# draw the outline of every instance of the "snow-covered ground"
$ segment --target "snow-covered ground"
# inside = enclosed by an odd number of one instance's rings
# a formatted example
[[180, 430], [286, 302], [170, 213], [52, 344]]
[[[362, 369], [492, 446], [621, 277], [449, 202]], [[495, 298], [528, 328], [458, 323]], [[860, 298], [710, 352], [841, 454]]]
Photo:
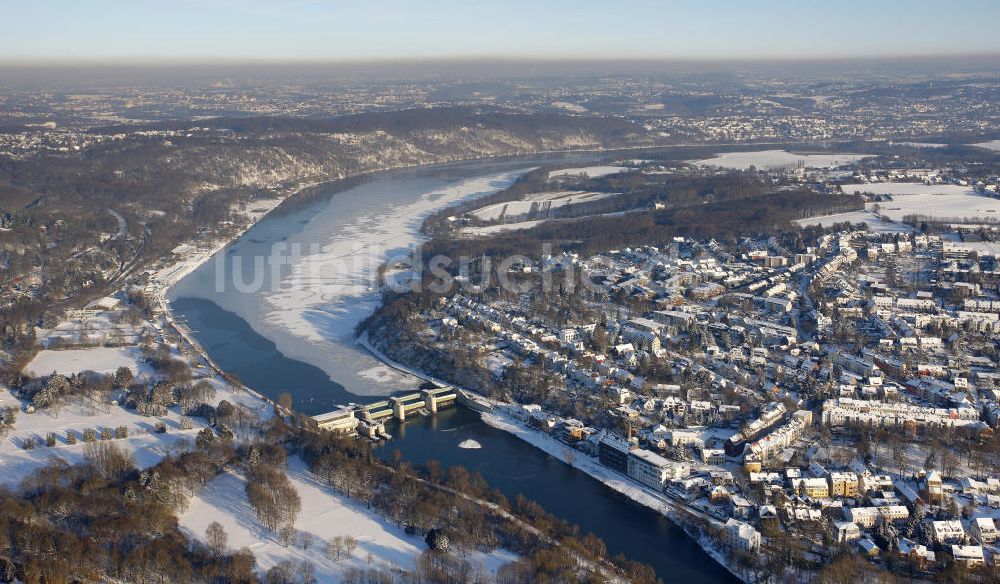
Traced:
[[[82, 462], [84, 455], [84, 443], [81, 437], [84, 430], [91, 428], [100, 434], [101, 429], [125, 426], [128, 430], [129, 438], [113, 440], [118, 447], [133, 453], [138, 465], [144, 467], [155, 464], [172, 448], [187, 444], [204, 424], [196, 420], [192, 430], [181, 430], [180, 417], [174, 410], [162, 417], [145, 417], [116, 405], [77, 400], [73, 400], [55, 410], [44, 410], [31, 414], [22, 411], [22, 402], [6, 388], [0, 390], [0, 407], [16, 406], [19, 410], [14, 427], [0, 442], [0, 483], [10, 485], [16, 483], [54, 457], [73, 463]], [[158, 421], [164, 421], [168, 431], [165, 435], [152, 433]], [[76, 432], [78, 441], [75, 445], [66, 444], [66, 434], [69, 429]], [[56, 434], [56, 445], [50, 448], [44, 444], [48, 433]], [[35, 439], [36, 447], [32, 450], [23, 450], [22, 445], [27, 438]]]
[[537, 193], [529, 195], [522, 200], [505, 202], [486, 206], [469, 213], [482, 221], [496, 221], [506, 217], [517, 217], [525, 215], [532, 211], [552, 210], [577, 204], [591, 202], [611, 197], [618, 196], [618, 193], [605, 193], [578, 191], [558, 191], [552, 192]]
[[[19, 410], [14, 427], [0, 442], [0, 483], [14, 484], [54, 456], [72, 463], [83, 461], [84, 445], [81, 434], [87, 429], [93, 429], [99, 434], [103, 428], [115, 429], [124, 425], [128, 431], [128, 438], [112, 440], [120, 448], [132, 452], [139, 467], [154, 465], [173, 448], [185, 446], [205, 424], [205, 420], [192, 417], [193, 429], [187, 430], [181, 429], [181, 416], [177, 407], [170, 408], [165, 416], [143, 416], [118, 405], [74, 397], [55, 409], [48, 408], [31, 414], [24, 412], [27, 403], [19, 399], [8, 389], [0, 387], [0, 407], [15, 407]], [[265, 421], [271, 414], [271, 406], [247, 392], [228, 389], [228, 385], [219, 378], [209, 379], [217, 388], [215, 398], [207, 401], [213, 406], [224, 400], [254, 410]], [[65, 441], [68, 430], [76, 432], [78, 442], [72, 446]], [[56, 435], [56, 446], [47, 447], [45, 441], [49, 432]], [[154, 433], [157, 422], [163, 422], [168, 430], [164, 435]], [[29, 437], [37, 444], [33, 450], [24, 450], [22, 446]], [[196, 370], [196, 375], [207, 375], [206, 371]]]
[[[76, 464], [84, 461], [85, 447], [81, 439], [76, 445], [66, 445], [63, 441], [65, 437], [64, 432], [60, 437], [60, 442], [54, 447], [45, 447], [43, 433], [40, 445], [32, 450], [6, 447], [11, 438], [4, 440], [4, 446], [0, 451], [0, 485], [8, 487], [16, 487], [18, 483], [35, 470], [42, 467], [53, 459], [60, 459], [70, 464]], [[169, 453], [189, 450], [199, 428], [191, 430], [173, 429], [164, 434], [149, 433], [148, 431], [123, 439], [111, 441], [119, 448], [132, 454], [134, 461], [139, 468], [146, 468], [156, 464]], [[123, 424], [119, 422], [110, 427], [114, 428]], [[130, 431], [136, 431], [133, 427]]]
[[[382, 299], [378, 286], [379, 267], [386, 263], [409, 262], [409, 253], [424, 237], [419, 230], [426, 216], [459, 201], [474, 199], [506, 188], [531, 167], [490, 173], [459, 180], [403, 173], [386, 175], [337, 193], [326, 207], [319, 204], [309, 209], [309, 214], [293, 214], [260, 224], [250, 237], [243, 238], [171, 291], [171, 299], [187, 296], [207, 298], [244, 319], [257, 333], [273, 342], [283, 355], [318, 367], [348, 391], [360, 395], [381, 395], [416, 387], [420, 382], [380, 364], [358, 349], [352, 342], [356, 325], [375, 310]], [[217, 284], [220, 271], [245, 261], [270, 258], [279, 245], [301, 251], [278, 254], [284, 264], [279, 275], [271, 275], [274, 266], [266, 263], [263, 270], [267, 282], [257, 289], [242, 293], [233, 287], [235, 278], [227, 274], [225, 291], [221, 294]], [[249, 273], [240, 279], [254, 280]]]
[[948, 144], [938, 143], [912, 142], [890, 142], [891, 145], [896, 145], [909, 147], [916, 148], [931, 148], [935, 149], [940, 148], [944, 148], [948, 146]]
[[27, 365], [24, 370], [26, 374], [33, 376], [46, 376], [54, 372], [61, 373], [67, 375], [84, 371], [92, 371], [102, 373], [113, 373], [120, 367], [128, 367], [134, 372], [140, 369], [138, 361], [140, 353], [136, 347], [93, 347], [91, 348], [56, 350], [41, 350], [36, 355]]
[[[621, 474], [602, 465], [595, 459], [571, 448], [547, 434], [522, 425], [502, 413], [482, 413], [482, 420], [489, 425], [510, 433], [585, 473], [632, 500], [673, 519], [677, 514], [676, 509], [679, 504], [672, 501], [664, 495], [634, 481]], [[717, 546], [717, 542], [698, 539], [699, 543], [709, 555], [737, 577], [742, 577], [729, 563], [728, 558]], [[717, 529], [724, 525], [717, 519], [706, 514], [688, 510], [699, 515]]]
[[[228, 545], [234, 549], [246, 546], [255, 554], [260, 570], [265, 571], [285, 559], [295, 562], [310, 561], [315, 565], [317, 579], [321, 582], [339, 582], [345, 566], [367, 568], [370, 553], [375, 567], [412, 569], [415, 559], [427, 548], [419, 535], [407, 536], [402, 528], [381, 518], [355, 500], [346, 498], [322, 483], [309, 473], [301, 459], [293, 458], [289, 462], [288, 477], [301, 498], [302, 510], [296, 522], [297, 542], [285, 548], [272, 534], [261, 527], [245, 495], [245, 478], [234, 473], [226, 473], [214, 479], [193, 499], [188, 509], [180, 518], [180, 528], [195, 538], [203, 539], [207, 526], [214, 521], [220, 523], [228, 533]], [[491, 554], [473, 552], [463, 557], [473, 568], [480, 567], [494, 574], [501, 565], [518, 560], [517, 555], [507, 550], [499, 549]], [[358, 547], [350, 558], [335, 562], [325, 554], [325, 542], [334, 537], [350, 535], [358, 541]], [[304, 539], [312, 540], [307, 550], [299, 543]]]
[[978, 197], [972, 187], [950, 184], [929, 184], [909, 182], [875, 182], [871, 183], [845, 184], [840, 187], [845, 194], [868, 193], [879, 195], [902, 196], [933, 195], [969, 196]]
[[801, 162], [806, 168], [831, 168], [855, 162], [872, 155], [843, 153], [825, 154], [799, 154], [791, 153], [785, 150], [765, 150], [753, 152], [731, 152], [719, 154], [712, 158], [695, 161], [691, 162], [699, 166], [727, 168], [745, 170], [752, 166], [758, 169], [779, 169], [797, 166]]
[[972, 144], [974, 146], [994, 151], [1000, 151], [1000, 139], [980, 143]]
[[81, 344], [85, 345], [104, 344], [132, 344], [137, 343], [144, 332], [148, 332], [147, 328], [142, 325], [132, 326], [121, 321], [120, 317], [122, 313], [118, 310], [109, 310], [93, 314], [81, 319], [67, 319], [51, 329], [36, 328], [36, 337], [39, 345], [46, 347], [58, 344], [63, 347]]
[[581, 105], [570, 102], [561, 101], [551, 102], [551, 106], [571, 112], [576, 113], [584, 113], [588, 111], [588, 109]]
[[626, 167], [615, 165], [593, 165], [595, 166], [580, 167], [563, 169], [552, 171], [548, 174], [548, 178], [585, 176], [591, 178], [598, 178], [609, 175], [632, 170]]
[[795, 221], [796, 225], [803, 226], [819, 225], [825, 227], [838, 223], [849, 222], [853, 224], [864, 223], [868, 226], [870, 231], [877, 233], [910, 233], [914, 230], [908, 225], [891, 221], [884, 221], [870, 211], [855, 211], [849, 212], [808, 218]]
[[880, 214], [896, 221], [901, 220], [904, 216], [914, 214], [943, 220], [948, 219], [961, 221], [965, 219], [1000, 220], [1000, 200], [978, 194], [970, 187], [949, 184], [945, 185], [928, 185], [921, 183], [873, 183], [842, 185], [843, 193], [868, 193], [891, 196], [894, 200], [875, 203], [869, 203], [866, 207], [871, 209], [878, 204]]
[[547, 221], [546, 218], [541, 220], [536, 220], [499, 224], [480, 227], [464, 227], [458, 230], [458, 234], [463, 237], [478, 237], [491, 236], [500, 233], [533, 228]]
[[[15, 407], [18, 411], [14, 427], [0, 441], [0, 483], [15, 484], [53, 457], [74, 463], [84, 460], [85, 445], [82, 437], [84, 430], [93, 429], [98, 435], [106, 428], [113, 431], [121, 425], [127, 429], [127, 437], [113, 440], [114, 444], [131, 453], [140, 467], [152, 466], [173, 449], [184, 449], [205, 424], [205, 419], [191, 418], [193, 429], [181, 429], [182, 417], [178, 406], [171, 407], [164, 416], [143, 416], [110, 401], [119, 397], [117, 393], [106, 395], [95, 394], [92, 399], [81, 396], [70, 397], [56, 406], [27, 414], [29, 402], [19, 398], [7, 388], [0, 386], [0, 407]], [[120, 366], [128, 367], [139, 380], [150, 384], [158, 380], [157, 374], [142, 360], [141, 351], [137, 344], [118, 347], [95, 347], [40, 350], [24, 369], [27, 375], [43, 378], [54, 372], [68, 375], [85, 371], [113, 374]], [[173, 356], [191, 365], [193, 378], [207, 380], [216, 387], [215, 397], [207, 400], [213, 406], [223, 400], [252, 410], [264, 421], [271, 416], [271, 406], [251, 393], [232, 388], [200, 360], [192, 360], [175, 346], [168, 346]], [[71, 316], [53, 329], [39, 331], [39, 340], [44, 341], [57, 334], [65, 342], [80, 330], [92, 330], [96, 323], [108, 324], [110, 312], [101, 312], [96, 315]], [[118, 308], [115, 298], [104, 298], [90, 304], [87, 308], [110, 307]], [[163, 326], [144, 321], [136, 323], [136, 330], [152, 330]], [[67, 443], [67, 431], [73, 431], [78, 439], [76, 444]], [[55, 446], [46, 446], [46, 438], [50, 433], [55, 435]], [[156, 426], [161, 421], [168, 432], [155, 434]], [[24, 450], [27, 441], [34, 441], [34, 449]]]

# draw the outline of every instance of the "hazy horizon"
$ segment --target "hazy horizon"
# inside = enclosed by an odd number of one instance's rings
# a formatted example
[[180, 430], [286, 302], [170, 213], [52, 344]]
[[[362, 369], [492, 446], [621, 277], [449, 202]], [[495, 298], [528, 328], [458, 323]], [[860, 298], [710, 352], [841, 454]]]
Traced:
[[266, 80], [293, 80], [304, 83], [347, 81], [438, 79], [472, 80], [490, 78], [595, 77], [630, 75], [647, 76], [681, 75], [686, 76], [714, 76], [771, 75], [807, 78], [851, 77], [860, 78], [896, 77], [902, 74], [916, 80], [942, 75], [1000, 75], [1000, 55], [973, 55], [922, 57], [817, 59], [704, 59], [700, 60], [612, 59], [530, 59], [472, 58], [347, 61], [212, 61], [58, 62], [32, 63], [0, 62], [0, 87], [13, 88], [45, 87], [54, 84], [77, 87], [121, 83], [170, 84], [180, 82], [199, 84], [224, 84]]
[[834, 7], [785, 0], [775, 0], [765, 4], [722, 0], [711, 2], [631, 0], [612, 6], [594, 0], [535, 2], [524, 0], [468, 3], [455, 0], [432, 0], [418, 4], [389, 0], [376, 4], [313, 0], [270, 2], [262, 0], [180, 0], [165, 4], [102, 0], [84, 3], [59, 0], [12, 4], [4, 9], [9, 26], [0, 40], [0, 63], [44, 64], [53, 63], [332, 62], [344, 63], [422, 60], [510, 60], [713, 61], [828, 60], [1000, 54], [1000, 36], [995, 34], [995, 24], [1000, 18], [1000, 4], [981, 0], [961, 0], [948, 4], [948, 23], [942, 24], [940, 4], [925, 0], [875, 3], [847, 0]]

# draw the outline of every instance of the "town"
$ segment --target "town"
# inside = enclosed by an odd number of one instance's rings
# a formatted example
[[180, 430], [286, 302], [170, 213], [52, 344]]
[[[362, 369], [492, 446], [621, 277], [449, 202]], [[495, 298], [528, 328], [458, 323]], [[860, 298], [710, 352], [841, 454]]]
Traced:
[[[0, 38], [0, 582], [180, 582], [214, 584], [552, 584], [993, 582], [1000, 579], [1000, 92], [995, 55], [949, 52], [996, 40], [992, 7], [923, 36], [928, 10], [872, 4], [852, 11], [731, 6], [726, 18], [697, 6], [553, 10], [546, 5], [469, 6], [477, 17], [445, 31], [442, 23], [466, 9], [430, 10], [426, 7], [378, 6], [378, 24], [357, 26], [323, 3], [259, 6], [252, 47], [228, 35], [240, 60], [259, 53], [260, 62], [190, 63], [168, 51], [147, 64], [3, 59], [43, 39], [42, 56], [72, 38], [71, 56], [116, 34], [91, 34], [85, 9], [39, 14], [35, 2], [9, 7], [13, 34]], [[244, 9], [199, 2], [198, 9], [120, 7], [129, 28], [156, 50], [232, 26]], [[503, 51], [467, 59], [476, 43], [536, 29], [594, 61], [545, 49], [529, 60]], [[438, 46], [462, 45], [451, 58], [423, 60], [419, 41], [371, 62], [350, 60], [351, 50], [375, 40], [393, 49], [392, 22]], [[701, 44], [702, 61], [645, 59], [646, 46], [618, 54], [591, 40], [613, 29], [616, 42], [675, 43], [669, 54]], [[793, 54], [789, 32], [862, 54], [858, 59], [768, 60], [759, 55]], [[742, 35], [765, 38], [768, 46], [715, 58]], [[271, 44], [293, 20], [314, 34]], [[700, 26], [671, 31], [685, 10], [703, 12]], [[312, 51], [343, 40], [334, 61], [311, 61]], [[886, 41], [885, 57], [867, 57], [868, 44]], [[100, 30], [116, 23], [110, 0]]]
[[[814, 231], [806, 237], [783, 235], [723, 242], [677, 237], [670, 243], [613, 250], [591, 258], [567, 252], [503, 265], [509, 279], [537, 284], [513, 291], [468, 277], [452, 295], [440, 296], [405, 325], [412, 343], [438, 354], [461, 353], [493, 377], [476, 388], [493, 399], [492, 415], [550, 437], [573, 451], [625, 476], [714, 537], [751, 574], [775, 574], [787, 566], [814, 570], [845, 548], [896, 571], [927, 575], [1000, 565], [996, 520], [1000, 515], [1000, 476], [995, 473], [998, 450], [994, 431], [1000, 421], [1000, 391], [995, 340], [1000, 329], [996, 229], [992, 223], [947, 223], [907, 213], [908, 225], [878, 212], [907, 197], [870, 197], [868, 227]], [[867, 192], [875, 185], [970, 183], [925, 170], [823, 174], [827, 189]], [[996, 176], [978, 181], [979, 198], [996, 197]], [[563, 301], [533, 280], [556, 277]], [[580, 290], [565, 291], [576, 278]], [[379, 347], [393, 356], [391, 342]]]

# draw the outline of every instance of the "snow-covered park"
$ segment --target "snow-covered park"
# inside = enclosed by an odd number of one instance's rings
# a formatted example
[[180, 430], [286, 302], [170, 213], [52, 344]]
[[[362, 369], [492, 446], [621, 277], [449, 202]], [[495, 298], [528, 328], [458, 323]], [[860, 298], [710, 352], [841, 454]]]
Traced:
[[879, 213], [895, 221], [900, 221], [905, 215], [914, 215], [930, 217], [935, 219], [961, 221], [968, 219], [977, 220], [1000, 220], [1000, 200], [978, 194], [971, 187], [951, 184], [931, 185], [920, 183], [886, 183], [845, 184], [841, 187], [845, 194], [866, 193], [891, 196], [893, 200], [876, 203], [869, 203], [866, 208], [871, 209], [878, 205]]
[[579, 167], [562, 169], [549, 172], [548, 177], [550, 179], [562, 177], [579, 177], [598, 178], [609, 175], [624, 172], [631, 170], [627, 167], [616, 165], [593, 165], [595, 166]]
[[24, 369], [25, 373], [32, 376], [45, 376], [54, 372], [68, 375], [85, 371], [91, 371], [108, 374], [113, 373], [120, 367], [128, 367], [134, 372], [140, 369], [138, 360], [140, 351], [135, 347], [94, 347], [90, 348], [53, 350], [40, 350]]
[[[296, 541], [286, 548], [274, 534], [262, 529], [245, 494], [245, 478], [235, 473], [226, 473], [213, 480], [193, 498], [188, 509], [180, 518], [180, 527], [193, 538], [202, 539], [209, 524], [217, 521], [227, 532], [229, 546], [234, 549], [248, 547], [257, 559], [259, 568], [264, 571], [284, 560], [300, 563], [307, 560], [315, 566], [317, 579], [321, 582], [338, 582], [345, 567], [367, 568], [369, 564], [379, 568], [412, 569], [416, 558], [427, 548], [419, 534], [407, 535], [402, 528], [381, 518], [358, 501], [342, 496], [309, 473], [302, 459], [293, 458], [289, 460], [288, 477], [301, 498], [302, 510], [296, 522]], [[473, 567], [494, 573], [503, 565], [518, 559], [516, 554], [499, 548], [492, 554], [473, 552], [461, 557]], [[342, 558], [339, 562], [327, 556], [324, 543], [337, 536], [352, 536], [359, 544], [350, 558]]]
[[850, 212], [813, 217], [797, 220], [796, 224], [802, 227], [816, 225], [827, 227], [837, 224], [847, 222], [852, 224], [865, 223], [871, 232], [878, 233], [910, 233], [914, 230], [909, 225], [893, 221], [884, 220], [872, 212], [859, 210]]
[[803, 154], [791, 153], [785, 150], [764, 150], [751, 152], [730, 152], [718, 154], [715, 157], [691, 162], [698, 166], [746, 170], [751, 167], [770, 170], [794, 167], [800, 163], [807, 168], [830, 168], [852, 163], [871, 156], [863, 154], [840, 153], [822, 154]]
[[505, 202], [486, 206], [469, 213], [482, 221], [496, 221], [506, 218], [522, 217], [531, 212], [545, 212], [574, 205], [591, 202], [615, 196], [619, 193], [605, 193], [578, 191], [556, 191], [552, 192], [536, 193], [529, 195], [522, 200]]

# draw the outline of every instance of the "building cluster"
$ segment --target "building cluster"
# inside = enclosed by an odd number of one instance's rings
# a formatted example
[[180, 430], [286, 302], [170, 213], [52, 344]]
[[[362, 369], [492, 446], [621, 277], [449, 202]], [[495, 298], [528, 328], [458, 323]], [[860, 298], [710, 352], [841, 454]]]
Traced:
[[[675, 239], [662, 245], [619, 249], [591, 259], [568, 253], [525, 261], [513, 269], [521, 274], [576, 273], [594, 285], [557, 319], [537, 310], [544, 302], [538, 289], [499, 295], [471, 285], [421, 313], [422, 341], [443, 350], [475, 346], [475, 358], [500, 382], [513, 366], [544, 372], [551, 392], [537, 398], [544, 406], [511, 405], [507, 413], [561, 441], [672, 503], [721, 524], [728, 547], [747, 552], [768, 544], [761, 535], [770, 522], [808, 539], [818, 533], [873, 557], [886, 553], [903, 555], [930, 569], [950, 560], [972, 564], [996, 561], [993, 517], [1000, 517], [1000, 484], [987, 464], [975, 469], [933, 460], [920, 438], [931, 434], [980, 443], [990, 440], [1000, 419], [1000, 379], [994, 350], [1000, 337], [1000, 274], [993, 228], [981, 226], [945, 234], [850, 229], [818, 234], [807, 242], [776, 236], [730, 241]], [[860, 442], [886, 433], [910, 444], [895, 459], [860, 449]], [[936, 536], [950, 525], [952, 536]]]

